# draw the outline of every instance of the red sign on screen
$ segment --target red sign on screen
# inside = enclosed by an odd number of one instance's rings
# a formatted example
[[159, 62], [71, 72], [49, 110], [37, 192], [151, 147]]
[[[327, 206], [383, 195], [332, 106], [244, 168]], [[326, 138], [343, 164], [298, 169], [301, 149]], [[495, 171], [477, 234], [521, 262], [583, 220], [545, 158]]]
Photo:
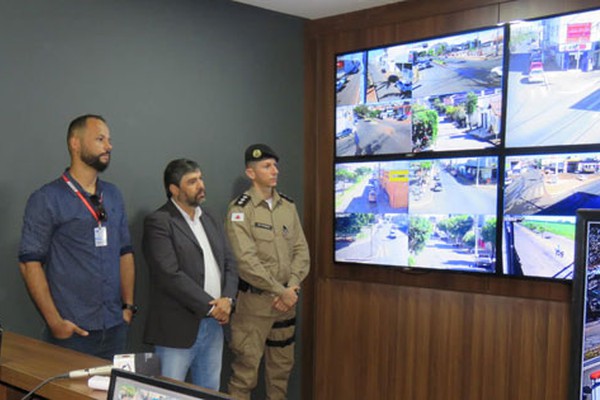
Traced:
[[576, 42], [580, 43], [583, 42], [589, 42], [591, 34], [591, 23], [574, 23], [567, 25], [567, 43], [571, 43]]

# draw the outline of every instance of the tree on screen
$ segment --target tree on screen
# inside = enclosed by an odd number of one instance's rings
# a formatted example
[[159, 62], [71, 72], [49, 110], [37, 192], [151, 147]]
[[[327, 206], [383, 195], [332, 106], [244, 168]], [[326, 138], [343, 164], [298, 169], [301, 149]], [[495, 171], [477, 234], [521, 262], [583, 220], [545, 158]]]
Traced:
[[468, 116], [469, 124], [471, 127], [471, 121], [474, 113], [476, 112], [478, 103], [478, 99], [477, 95], [472, 92], [467, 93], [467, 98], [465, 106], [465, 111]]
[[486, 242], [491, 244], [492, 248], [492, 254], [496, 253], [495, 245], [496, 243], [496, 218], [493, 218], [486, 221], [482, 229], [482, 239]]
[[462, 244], [465, 234], [470, 231], [473, 227], [473, 217], [466, 215], [459, 215], [438, 222], [437, 228], [446, 233], [452, 240], [456, 244]]
[[418, 254], [424, 249], [425, 245], [433, 230], [433, 224], [426, 218], [414, 217], [410, 217], [410, 223], [408, 232], [409, 242], [408, 244], [410, 253], [414, 254]]
[[335, 221], [336, 225], [336, 236], [354, 236], [358, 234], [364, 226], [373, 224], [376, 219], [374, 215], [365, 213], [355, 213], [351, 214], [337, 217]]

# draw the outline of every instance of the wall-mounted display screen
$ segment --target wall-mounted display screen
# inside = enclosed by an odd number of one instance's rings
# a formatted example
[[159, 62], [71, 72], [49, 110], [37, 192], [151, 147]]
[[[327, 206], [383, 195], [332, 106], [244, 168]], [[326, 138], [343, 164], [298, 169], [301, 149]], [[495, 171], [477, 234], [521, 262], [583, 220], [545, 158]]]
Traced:
[[511, 147], [592, 144], [597, 144], [600, 140], [600, 72], [598, 65], [600, 55], [600, 12], [598, 10], [512, 24], [510, 28], [508, 78], [506, 146]]
[[335, 262], [401, 267], [435, 269], [556, 279], [571, 279], [573, 274], [576, 211], [580, 208], [600, 208], [600, 9], [515, 23], [336, 55], [335, 60], [336, 81], [335, 98]]
[[342, 163], [336, 165], [335, 226], [335, 261], [487, 272], [495, 272], [497, 171], [498, 161], [496, 157], [474, 157], [470, 158], [449, 158], [430, 160]]
[[599, 327], [600, 311], [600, 210], [581, 209], [577, 212], [576, 221], [576, 234], [577, 244], [576, 249], [571, 316], [572, 320], [571, 351], [571, 364], [569, 392], [568, 399], [596, 399], [600, 394], [600, 331]]
[[500, 142], [504, 48], [504, 28], [497, 27], [490, 29], [342, 55], [336, 58], [336, 153], [337, 157], [408, 153], [428, 151], [479, 149], [497, 146]]
[[600, 208], [600, 153], [570, 153], [568, 154], [544, 154], [506, 157], [504, 202], [505, 238], [505, 250], [512, 252], [506, 259], [505, 266], [506, 272], [526, 275], [570, 278], [573, 272], [575, 225], [575, 215], [579, 208]]

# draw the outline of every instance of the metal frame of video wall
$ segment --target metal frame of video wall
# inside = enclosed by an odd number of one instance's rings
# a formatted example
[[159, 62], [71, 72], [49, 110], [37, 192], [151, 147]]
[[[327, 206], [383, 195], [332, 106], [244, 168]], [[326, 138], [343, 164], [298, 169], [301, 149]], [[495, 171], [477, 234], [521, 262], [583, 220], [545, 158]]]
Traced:
[[595, 9], [526, 21], [335, 55], [334, 262], [405, 268], [419, 268], [549, 279], [569, 280], [573, 278], [576, 209], [600, 207], [600, 9]]

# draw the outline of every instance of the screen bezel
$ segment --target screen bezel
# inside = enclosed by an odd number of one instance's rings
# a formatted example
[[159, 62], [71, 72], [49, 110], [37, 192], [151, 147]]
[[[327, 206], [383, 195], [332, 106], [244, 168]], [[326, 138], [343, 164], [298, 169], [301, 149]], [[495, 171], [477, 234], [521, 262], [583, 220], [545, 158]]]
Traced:
[[187, 396], [208, 400], [231, 400], [232, 398], [226, 394], [202, 388], [185, 383], [178, 383], [150, 377], [120, 369], [113, 368], [111, 372], [109, 390], [108, 389], [107, 399], [112, 400], [114, 397], [118, 382], [122, 379], [123, 380], [131, 381], [141, 385], [147, 385], [162, 391], [171, 392], [167, 394], [181, 394]]

